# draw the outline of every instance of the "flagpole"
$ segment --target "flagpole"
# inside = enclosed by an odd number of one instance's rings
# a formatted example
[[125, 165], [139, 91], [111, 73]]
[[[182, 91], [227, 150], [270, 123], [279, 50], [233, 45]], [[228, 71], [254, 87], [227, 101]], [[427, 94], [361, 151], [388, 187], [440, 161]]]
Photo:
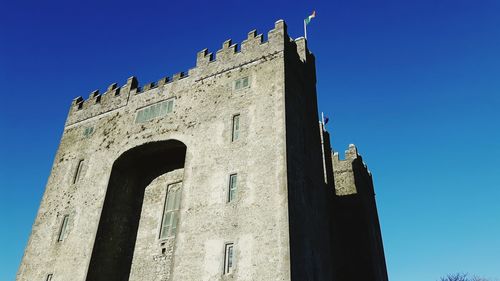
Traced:
[[306, 21], [305, 19], [304, 22], [304, 36], [307, 41], [307, 28], [306, 25], [307, 27]]

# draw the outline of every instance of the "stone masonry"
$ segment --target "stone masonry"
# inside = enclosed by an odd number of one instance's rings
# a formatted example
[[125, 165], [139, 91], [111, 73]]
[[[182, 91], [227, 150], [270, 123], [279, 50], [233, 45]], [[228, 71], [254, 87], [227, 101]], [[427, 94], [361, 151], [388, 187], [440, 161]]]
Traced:
[[315, 59], [304, 38], [290, 39], [284, 21], [279, 20], [267, 35], [267, 42], [254, 29], [239, 47], [230, 40], [225, 41], [215, 55], [204, 49], [197, 54], [196, 67], [141, 87], [135, 77], [130, 77], [124, 85], [111, 84], [103, 94], [93, 91], [88, 99], [76, 98], [71, 105], [60, 144], [39, 210], [17, 276], [17, 281], [171, 281], [254, 280], [271, 281], [374, 280], [387, 281], [387, 275], [371, 177], [354, 146], [350, 146], [345, 161], [332, 154], [328, 134], [318, 122], [316, 95]]

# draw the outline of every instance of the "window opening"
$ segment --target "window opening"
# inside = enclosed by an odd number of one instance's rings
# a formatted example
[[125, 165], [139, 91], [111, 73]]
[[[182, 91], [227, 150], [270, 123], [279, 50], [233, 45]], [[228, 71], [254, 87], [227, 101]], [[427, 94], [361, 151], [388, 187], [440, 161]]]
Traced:
[[238, 114], [239, 115], [234, 115], [232, 121], [232, 132], [231, 141], [235, 141], [239, 138], [240, 122], [240, 115]]
[[174, 101], [174, 99], [169, 99], [164, 101], [148, 106], [137, 111], [136, 120], [135, 118], [135, 123], [143, 123], [158, 117], [162, 117], [173, 111]]
[[247, 75], [246, 77], [240, 78], [234, 81], [234, 90], [238, 90], [243, 89], [249, 87], [249, 78]]
[[84, 135], [86, 137], [88, 137], [93, 133], [94, 129], [93, 127], [86, 127], [84, 130], [83, 136]]
[[237, 174], [231, 174], [229, 179], [229, 183], [228, 202], [230, 202], [234, 200], [236, 196], [237, 184]]
[[80, 175], [83, 165], [83, 161], [85, 160], [81, 159], [80, 159], [77, 166], [76, 170], [74, 174], [73, 183], [74, 185], [79, 179]]
[[234, 264], [234, 244], [232, 243], [227, 243], [225, 246], [224, 268], [224, 275], [229, 274], [232, 272]]
[[59, 243], [60, 242], [64, 240], [67, 227], [68, 219], [69, 219], [69, 215], [65, 215], [63, 219], [59, 234], [58, 239]]
[[160, 239], [165, 239], [175, 235], [178, 221], [180, 205], [181, 189], [181, 183], [177, 183], [168, 186], [167, 191], [162, 219], [161, 227], [160, 232]]

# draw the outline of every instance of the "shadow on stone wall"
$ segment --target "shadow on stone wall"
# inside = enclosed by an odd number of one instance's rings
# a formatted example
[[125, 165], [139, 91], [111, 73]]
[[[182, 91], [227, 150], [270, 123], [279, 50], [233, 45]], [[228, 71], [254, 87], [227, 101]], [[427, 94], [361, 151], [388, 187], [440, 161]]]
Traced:
[[108, 185], [104, 204], [100, 219], [95, 242], [86, 279], [88, 281], [128, 281], [129, 277], [144, 195], [145, 188], [157, 177], [170, 171], [184, 167], [186, 147], [183, 143], [175, 140], [167, 140], [169, 141], [151, 142], [131, 149], [122, 154], [113, 165]]

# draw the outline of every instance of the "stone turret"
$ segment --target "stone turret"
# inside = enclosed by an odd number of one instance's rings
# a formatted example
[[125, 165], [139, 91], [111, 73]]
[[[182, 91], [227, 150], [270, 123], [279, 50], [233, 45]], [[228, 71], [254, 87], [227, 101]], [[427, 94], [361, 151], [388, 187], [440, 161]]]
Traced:
[[334, 243], [338, 251], [336, 261], [337, 265], [336, 280], [368, 280], [387, 281], [388, 279], [380, 227], [371, 172], [367, 168], [355, 145], [351, 144], [345, 152], [345, 160], [340, 160], [337, 151], [332, 158], [334, 173], [336, 198], [333, 211], [334, 215], [334, 228], [343, 230], [334, 234]]
[[[354, 144], [350, 144], [348, 150], [345, 151], [345, 160], [340, 160], [338, 152], [334, 153], [332, 158], [333, 164], [335, 183], [335, 191], [336, 195], [341, 196], [367, 192], [373, 194], [373, 185], [367, 183], [371, 181], [371, 173], [368, 169], [362, 158], [358, 153], [356, 146]], [[356, 182], [356, 177], [358, 181], [362, 181], [366, 184], [361, 185]]]

